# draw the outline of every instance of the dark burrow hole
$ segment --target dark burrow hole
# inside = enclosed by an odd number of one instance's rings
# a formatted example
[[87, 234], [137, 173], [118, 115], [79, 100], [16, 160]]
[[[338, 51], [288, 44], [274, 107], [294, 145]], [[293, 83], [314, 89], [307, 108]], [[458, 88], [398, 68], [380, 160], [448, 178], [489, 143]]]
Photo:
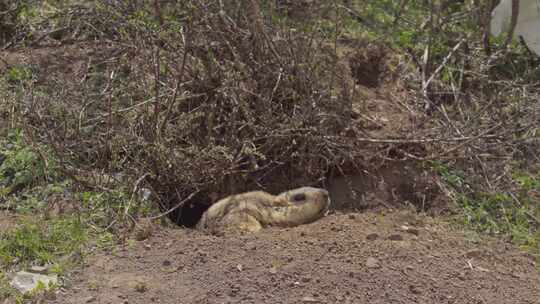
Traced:
[[349, 65], [352, 75], [358, 85], [359, 84], [371, 88], [375, 88], [379, 86], [382, 80], [384, 72], [384, 62], [386, 54], [384, 47], [377, 45], [368, 45], [358, 49], [360, 50], [358, 52], [349, 58]]
[[201, 218], [203, 214], [210, 206], [205, 204], [197, 203], [186, 203], [185, 205], [172, 212], [168, 215], [171, 220], [178, 225], [182, 227], [190, 228], [194, 228], [198, 222]]

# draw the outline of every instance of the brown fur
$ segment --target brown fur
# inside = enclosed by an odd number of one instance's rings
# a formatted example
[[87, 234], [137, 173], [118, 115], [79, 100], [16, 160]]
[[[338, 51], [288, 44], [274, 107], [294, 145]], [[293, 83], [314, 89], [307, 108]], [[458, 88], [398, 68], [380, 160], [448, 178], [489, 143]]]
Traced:
[[[309, 187], [303, 187], [282, 193], [276, 196], [270, 194], [262, 191], [255, 191], [229, 196], [213, 204], [203, 215], [197, 226], [197, 229], [220, 235], [232, 232], [255, 232], [267, 226], [272, 226], [289, 227], [296, 226], [314, 221], [322, 217], [329, 206], [330, 202], [327, 190]], [[302, 199], [294, 201], [300, 197]]]

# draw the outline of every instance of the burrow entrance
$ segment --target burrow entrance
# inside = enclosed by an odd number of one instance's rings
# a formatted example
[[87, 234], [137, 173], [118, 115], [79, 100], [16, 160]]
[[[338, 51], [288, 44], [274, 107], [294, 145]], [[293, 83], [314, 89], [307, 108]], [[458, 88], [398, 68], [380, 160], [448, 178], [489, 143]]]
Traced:
[[[375, 169], [367, 169], [345, 176], [329, 176], [324, 184], [314, 186], [323, 187], [329, 191], [332, 202], [331, 210], [345, 212], [360, 212], [369, 210], [388, 209], [413, 208], [417, 211], [435, 215], [445, 213], [449, 211], [448, 199], [442, 194], [437, 182], [438, 178], [432, 171], [420, 168], [415, 164], [404, 162], [390, 162]], [[169, 218], [178, 225], [183, 227], [192, 228], [196, 225], [204, 213], [209, 207], [210, 198], [199, 196], [169, 214]]]

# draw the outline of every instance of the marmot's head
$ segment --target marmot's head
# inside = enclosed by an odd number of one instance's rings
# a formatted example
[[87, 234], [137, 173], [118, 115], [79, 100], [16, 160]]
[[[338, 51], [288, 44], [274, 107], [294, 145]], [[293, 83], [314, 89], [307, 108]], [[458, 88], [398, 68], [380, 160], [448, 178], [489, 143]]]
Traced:
[[311, 209], [316, 209], [317, 213], [325, 213], [328, 209], [331, 202], [329, 194], [327, 190], [319, 188], [309, 187], [302, 187], [296, 189], [290, 190], [282, 193], [277, 196], [277, 199], [286, 201], [289, 205], [298, 205], [309, 204]]

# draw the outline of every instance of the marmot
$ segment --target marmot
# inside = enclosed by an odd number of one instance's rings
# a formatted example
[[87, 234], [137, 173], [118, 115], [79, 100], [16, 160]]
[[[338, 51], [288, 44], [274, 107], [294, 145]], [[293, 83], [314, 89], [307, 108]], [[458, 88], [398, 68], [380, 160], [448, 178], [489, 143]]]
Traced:
[[221, 235], [233, 232], [255, 232], [267, 226], [292, 227], [312, 222], [324, 216], [330, 204], [330, 199], [328, 191], [319, 188], [307, 187], [302, 187], [284, 192], [276, 196], [262, 191], [255, 191], [229, 196], [213, 204], [203, 215], [197, 226], [198, 230], [205, 231], [212, 234]]

